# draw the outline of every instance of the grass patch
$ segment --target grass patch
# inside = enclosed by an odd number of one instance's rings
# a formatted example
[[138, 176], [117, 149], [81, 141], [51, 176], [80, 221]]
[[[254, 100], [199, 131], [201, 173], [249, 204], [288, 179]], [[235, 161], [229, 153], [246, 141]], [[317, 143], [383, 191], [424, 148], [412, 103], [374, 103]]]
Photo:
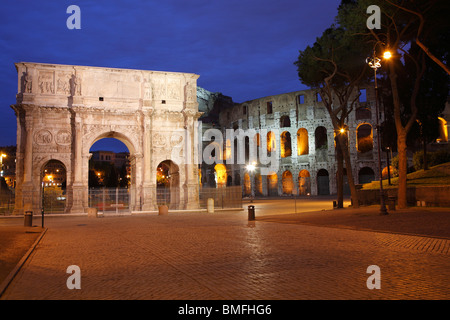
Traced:
[[[431, 167], [429, 170], [424, 171], [423, 169], [412, 173], [407, 174], [407, 186], [431, 186], [450, 185], [450, 162]], [[387, 179], [383, 180], [383, 188], [397, 188], [398, 184], [398, 177], [393, 177], [395, 178], [391, 178], [391, 185], [389, 185]], [[363, 185], [363, 190], [379, 189], [380, 185], [379, 181], [374, 181]]]

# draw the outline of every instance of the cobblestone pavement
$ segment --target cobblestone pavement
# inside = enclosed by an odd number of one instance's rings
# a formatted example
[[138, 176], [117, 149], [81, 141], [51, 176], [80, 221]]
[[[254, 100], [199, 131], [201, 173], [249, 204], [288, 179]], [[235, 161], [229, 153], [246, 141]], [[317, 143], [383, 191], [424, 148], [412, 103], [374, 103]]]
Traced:
[[[37, 247], [1, 298], [8, 299], [180, 299], [186, 300], [233, 299], [267, 300], [331, 299], [450, 299], [450, 240], [426, 237], [315, 226], [292, 223], [280, 223], [265, 221], [247, 221], [247, 212], [223, 212], [214, 214], [198, 213], [175, 213], [163, 216], [143, 215], [95, 218], [81, 217], [50, 218], [46, 220], [47, 231]], [[68, 290], [66, 284], [69, 275], [66, 270], [69, 265], [78, 265], [81, 271], [81, 289]], [[371, 274], [366, 272], [370, 265], [378, 265], [381, 272], [381, 289], [368, 290], [366, 283]]]

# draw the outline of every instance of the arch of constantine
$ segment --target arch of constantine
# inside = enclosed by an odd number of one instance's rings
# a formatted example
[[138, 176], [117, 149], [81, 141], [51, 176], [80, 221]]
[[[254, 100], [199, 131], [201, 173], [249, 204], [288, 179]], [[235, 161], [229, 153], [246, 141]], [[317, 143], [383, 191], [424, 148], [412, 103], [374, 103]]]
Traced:
[[18, 74], [18, 92], [15, 105], [10, 106], [14, 109], [17, 118], [16, 199], [15, 213], [20, 214], [29, 211], [40, 212], [42, 192], [41, 187], [44, 166], [51, 161], [61, 161], [66, 173], [66, 197], [65, 212], [75, 213], [86, 212], [88, 205], [88, 171], [91, 145], [103, 138], [116, 138], [126, 145], [130, 154], [131, 176], [131, 210], [156, 210], [156, 170], [162, 162], [169, 163], [177, 194], [171, 207], [181, 209], [198, 208], [198, 168], [195, 163], [197, 146], [197, 122], [201, 114], [198, 110], [197, 93], [197, 80], [199, 76], [195, 74], [49, 64], [20, 62], [15, 64]]

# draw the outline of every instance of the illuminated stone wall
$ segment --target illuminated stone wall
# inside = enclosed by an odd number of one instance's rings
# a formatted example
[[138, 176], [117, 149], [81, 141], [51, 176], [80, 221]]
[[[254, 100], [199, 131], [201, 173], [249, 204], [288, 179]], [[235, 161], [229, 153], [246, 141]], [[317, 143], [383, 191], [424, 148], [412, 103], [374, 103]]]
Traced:
[[[260, 192], [263, 196], [299, 194], [304, 195], [316, 195], [320, 192], [328, 192], [334, 195], [337, 191], [336, 180], [335, 133], [329, 115], [322, 102], [317, 102], [317, 90], [304, 90], [256, 99], [222, 109], [219, 116], [219, 123], [224, 135], [226, 129], [253, 129], [260, 135], [258, 139], [267, 141], [267, 152], [276, 152], [279, 162], [278, 170], [268, 175], [255, 175], [253, 182], [249, 175], [245, 181], [245, 194], [249, 192], [249, 187], [257, 196]], [[375, 127], [375, 107], [373, 86], [361, 87], [364, 92], [348, 118], [347, 129], [354, 176], [356, 184], [361, 180], [378, 179], [377, 154], [377, 147]], [[227, 175], [234, 177], [234, 185], [238, 183], [235, 177], [241, 177], [240, 185], [244, 185], [244, 178], [247, 172], [244, 165], [233, 164], [227, 163]], [[386, 161], [382, 158], [382, 166], [386, 167]], [[373, 176], [367, 173], [373, 172]]]

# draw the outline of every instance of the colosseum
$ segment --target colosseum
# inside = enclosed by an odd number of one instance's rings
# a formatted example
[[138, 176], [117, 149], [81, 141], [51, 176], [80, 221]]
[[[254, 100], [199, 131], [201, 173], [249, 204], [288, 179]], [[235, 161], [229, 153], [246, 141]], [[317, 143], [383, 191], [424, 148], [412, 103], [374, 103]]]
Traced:
[[[201, 172], [201, 186], [222, 186], [241, 185], [245, 196], [329, 195], [337, 193], [336, 176], [335, 133], [328, 113], [317, 91], [312, 89], [265, 97], [241, 103], [233, 103], [230, 99], [219, 94], [213, 94], [199, 87], [198, 98], [200, 111], [205, 112], [202, 118], [202, 132], [212, 128], [220, 129], [224, 138], [223, 153], [217, 157], [218, 161], [212, 165], [207, 165], [203, 162]], [[361, 87], [355, 95], [359, 94], [354, 111], [350, 113], [347, 124], [353, 175], [357, 184], [365, 183], [379, 178], [377, 162], [378, 157], [375, 125], [376, 121], [375, 94], [373, 86]], [[251, 133], [245, 137], [245, 163], [236, 161], [236, 152], [230, 157], [230, 150], [236, 150], [237, 139], [225, 139], [227, 129], [240, 129], [244, 132], [256, 132], [252, 137]], [[259, 161], [262, 148], [267, 148], [267, 154], [276, 156], [277, 168], [269, 172], [262, 170], [265, 166]], [[344, 170], [344, 193], [349, 195], [349, 189]], [[382, 157], [382, 167], [386, 169], [387, 158]], [[380, 123], [385, 118], [380, 107]], [[203, 146], [212, 142], [204, 137]], [[254, 164], [254, 170], [248, 170], [248, 164]], [[250, 148], [252, 138], [257, 148]]]

